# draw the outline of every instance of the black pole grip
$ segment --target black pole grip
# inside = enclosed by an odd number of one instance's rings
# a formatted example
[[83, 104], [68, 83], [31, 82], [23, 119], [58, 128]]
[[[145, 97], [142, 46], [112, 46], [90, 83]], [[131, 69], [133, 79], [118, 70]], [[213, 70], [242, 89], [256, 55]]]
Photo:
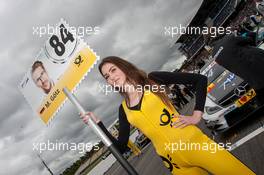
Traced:
[[136, 171], [128, 162], [120, 153], [116, 148], [114, 145], [114, 144], [110, 145], [108, 148], [110, 151], [115, 157], [126, 171], [127, 171], [129, 175], [138, 175], [138, 173]]

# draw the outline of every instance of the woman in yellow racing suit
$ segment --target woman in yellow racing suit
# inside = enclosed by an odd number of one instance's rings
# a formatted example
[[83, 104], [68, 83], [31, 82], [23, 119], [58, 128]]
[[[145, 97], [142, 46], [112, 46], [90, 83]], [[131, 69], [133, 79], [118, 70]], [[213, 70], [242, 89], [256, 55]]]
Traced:
[[[118, 57], [111, 56], [103, 59], [99, 67], [100, 72], [106, 80], [108, 84], [117, 89], [124, 99], [119, 108], [119, 135], [117, 140], [112, 137], [103, 124], [92, 112], [87, 113], [82, 115], [83, 121], [87, 123], [89, 117], [92, 117], [113, 142], [118, 149], [123, 152], [127, 149], [127, 145], [129, 138], [130, 124], [139, 129], [146, 136], [150, 139], [157, 153], [161, 158], [166, 166], [172, 174], [187, 175], [205, 175], [209, 172], [218, 175], [227, 175], [240, 174], [251, 175], [256, 174], [236, 158], [233, 155], [206, 136], [199, 128], [195, 126], [200, 120], [202, 116], [206, 97], [207, 77], [198, 74], [163, 72], [153, 72], [148, 75], [134, 66], [134, 65]], [[180, 115], [172, 105], [166, 93], [166, 86], [171, 84], [189, 84], [193, 85], [196, 95], [196, 104], [192, 116], [186, 116]]]

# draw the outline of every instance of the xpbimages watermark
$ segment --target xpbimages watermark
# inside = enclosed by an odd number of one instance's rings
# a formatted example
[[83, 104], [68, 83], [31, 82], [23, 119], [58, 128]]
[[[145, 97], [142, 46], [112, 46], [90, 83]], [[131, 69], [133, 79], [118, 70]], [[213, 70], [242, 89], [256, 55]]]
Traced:
[[[77, 35], [77, 36], [84, 37], [85, 35], [89, 36], [90, 35], [96, 35], [100, 34], [100, 27], [98, 26], [77, 26], [79, 27], [70, 26], [68, 30], [70, 30], [68, 31]], [[47, 35], [52, 35], [56, 33], [59, 33], [61, 29], [61, 27], [57, 26], [55, 27], [49, 24], [41, 26], [34, 26], [32, 27], [33, 31], [33, 35], [36, 35], [40, 37]]]
[[112, 87], [112, 85], [104, 84], [99, 84], [99, 92], [103, 92], [106, 95], [113, 92], [140, 92], [138, 93], [145, 92], [143, 93], [148, 94], [150, 91], [155, 93], [156, 92], [162, 92], [160, 93], [166, 92], [166, 86], [164, 85], [147, 85], [141, 86], [143, 85], [129, 86], [123, 86], [121, 87], [114, 84]]
[[77, 143], [69, 142], [71, 143], [63, 142], [58, 142], [57, 140], [54, 142], [49, 141], [51, 140], [47, 140], [47, 142], [43, 142], [33, 143], [33, 151], [37, 151], [40, 153], [42, 153], [44, 151], [69, 151], [69, 150], [73, 151], [77, 151], [82, 154], [83, 153], [87, 152], [85, 151], [89, 151], [93, 148], [96, 151], [100, 149], [98, 145], [98, 143], [93, 143], [89, 142], [85, 143]]
[[205, 142], [188, 142], [180, 140], [178, 141], [180, 142], [170, 143], [164, 143], [164, 147], [166, 151], [170, 151], [172, 153], [178, 151], [208, 151], [212, 153], [215, 153], [220, 150], [224, 150], [225, 149], [230, 151], [231, 149], [231, 143], [223, 143]]
[[216, 37], [217, 35], [230, 34], [232, 33], [231, 27], [226, 27], [226, 28], [219, 26], [221, 27], [205, 27], [207, 26], [199, 27], [195, 27], [191, 26], [189, 27], [183, 26], [180, 24], [176, 26], [165, 26], [164, 29], [164, 35], [167, 36], [172, 37], [172, 38], [176, 36], [186, 34], [190, 35], [194, 34], [201, 35], [199, 34], [205, 35], [210, 34], [211, 37]]

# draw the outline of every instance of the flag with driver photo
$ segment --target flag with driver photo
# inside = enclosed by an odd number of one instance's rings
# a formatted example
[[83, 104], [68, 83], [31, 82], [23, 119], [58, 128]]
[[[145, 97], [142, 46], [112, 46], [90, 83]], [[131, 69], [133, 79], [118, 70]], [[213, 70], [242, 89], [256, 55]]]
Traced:
[[37, 56], [31, 58], [34, 60], [19, 85], [19, 88], [35, 113], [40, 117], [45, 124], [49, 124], [49, 123], [63, 105], [67, 96], [63, 92], [63, 88], [66, 88], [73, 92], [81, 81], [95, 64], [99, 58], [93, 50], [79, 37], [73, 32], [68, 24], [63, 19], [55, 26], [53, 35], [47, 40]]

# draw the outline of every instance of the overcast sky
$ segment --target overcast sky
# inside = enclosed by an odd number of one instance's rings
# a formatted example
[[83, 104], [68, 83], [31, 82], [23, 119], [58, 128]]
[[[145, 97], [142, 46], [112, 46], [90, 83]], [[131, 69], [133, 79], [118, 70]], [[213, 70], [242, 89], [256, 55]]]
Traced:
[[[109, 0], [81, 0], [77, 1], [69, 0], [23, 0], [0, 0], [0, 23], [1, 27], [0, 34], [0, 72], [0, 98], [0, 151], [0, 174], [10, 174], [43, 175], [48, 174], [33, 149], [33, 143], [52, 141], [57, 142], [73, 143], [90, 142], [98, 140], [90, 128], [82, 123], [78, 116], [77, 112], [68, 101], [49, 126], [45, 126], [38, 116], [34, 114], [32, 110], [17, 87], [26, 72], [49, 36], [45, 35], [41, 37], [33, 33], [33, 28], [57, 24], [63, 17], [71, 26], [92, 27], [98, 26], [100, 30], [99, 34], [85, 35], [83, 39], [101, 58], [111, 55], [116, 55], [130, 61], [147, 72], [163, 69], [170, 70], [177, 65], [181, 56], [172, 45], [176, 41], [177, 37], [172, 38], [164, 34], [164, 26], [187, 25], [195, 14], [201, 4], [201, 0], [171, 0], [167, 1], [157, 0], [136, 0], [132, 1], [124, 0], [117, 1]], [[77, 89], [76, 95], [84, 107], [96, 113], [107, 127], [116, 119], [121, 99], [117, 94], [105, 95], [99, 91], [99, 84], [104, 82], [96, 66]], [[53, 171], [58, 174], [83, 155], [75, 151], [45, 151], [41, 155]]]

